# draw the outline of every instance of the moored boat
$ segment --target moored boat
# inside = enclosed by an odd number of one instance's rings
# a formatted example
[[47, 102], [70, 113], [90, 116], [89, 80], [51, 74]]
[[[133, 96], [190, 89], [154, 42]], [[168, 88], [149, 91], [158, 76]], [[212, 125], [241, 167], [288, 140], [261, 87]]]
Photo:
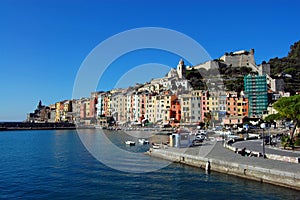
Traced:
[[149, 142], [149, 141], [143, 138], [141, 138], [138, 140], [140, 144], [148, 144]]
[[125, 141], [125, 144], [130, 146], [134, 146], [135, 144], [135, 142], [131, 141]]
[[152, 148], [155, 149], [159, 149], [161, 146], [161, 144], [156, 143], [152, 143]]

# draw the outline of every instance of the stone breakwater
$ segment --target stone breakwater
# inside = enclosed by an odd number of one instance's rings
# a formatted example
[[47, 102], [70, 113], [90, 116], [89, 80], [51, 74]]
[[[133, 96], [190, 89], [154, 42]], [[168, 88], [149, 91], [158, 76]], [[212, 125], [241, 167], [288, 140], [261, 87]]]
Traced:
[[300, 190], [300, 165], [298, 164], [281, 162], [281, 161], [268, 160], [260, 158], [243, 157], [232, 152], [226, 149], [218, 142], [211, 151], [206, 156], [196, 155], [193, 153], [199, 150], [193, 150], [179, 151], [175, 148], [159, 149], [150, 149], [148, 153], [151, 156], [164, 159], [171, 161], [189, 165], [200, 168], [205, 169], [209, 161], [210, 166], [210, 170], [249, 179], [272, 184], [286, 187], [298, 190]]
[[76, 129], [75, 124], [69, 123], [38, 123], [20, 122], [0, 122], [0, 131], [4, 131], [23, 130], [52, 130], [69, 129]]

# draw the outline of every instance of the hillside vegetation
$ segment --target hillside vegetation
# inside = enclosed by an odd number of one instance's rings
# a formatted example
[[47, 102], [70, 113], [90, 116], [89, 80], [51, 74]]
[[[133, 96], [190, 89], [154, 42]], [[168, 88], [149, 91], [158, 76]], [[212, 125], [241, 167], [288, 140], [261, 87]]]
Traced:
[[271, 68], [271, 76], [285, 76], [285, 74], [288, 74], [293, 76], [291, 77], [287, 77], [287, 75], [284, 79], [285, 83], [285, 90], [294, 93], [298, 91], [299, 93], [300, 89], [300, 41], [297, 42], [290, 46], [290, 50], [287, 56], [282, 58], [275, 57], [275, 58], [270, 59], [268, 63], [270, 64]]

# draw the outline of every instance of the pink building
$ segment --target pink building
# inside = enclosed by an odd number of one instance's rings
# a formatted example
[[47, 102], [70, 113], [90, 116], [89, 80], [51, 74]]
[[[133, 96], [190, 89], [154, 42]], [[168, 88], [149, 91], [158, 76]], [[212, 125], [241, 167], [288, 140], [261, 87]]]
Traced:
[[80, 107], [80, 119], [85, 119], [86, 117], [86, 104], [83, 102], [81, 102]]

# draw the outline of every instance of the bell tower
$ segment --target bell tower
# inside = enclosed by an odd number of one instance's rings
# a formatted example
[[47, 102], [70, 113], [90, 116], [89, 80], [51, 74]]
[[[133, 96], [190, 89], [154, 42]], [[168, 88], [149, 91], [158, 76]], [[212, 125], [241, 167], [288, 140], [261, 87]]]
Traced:
[[185, 67], [184, 62], [181, 58], [177, 66], [177, 72], [178, 76], [180, 79], [185, 78], [186, 74], [186, 65]]

